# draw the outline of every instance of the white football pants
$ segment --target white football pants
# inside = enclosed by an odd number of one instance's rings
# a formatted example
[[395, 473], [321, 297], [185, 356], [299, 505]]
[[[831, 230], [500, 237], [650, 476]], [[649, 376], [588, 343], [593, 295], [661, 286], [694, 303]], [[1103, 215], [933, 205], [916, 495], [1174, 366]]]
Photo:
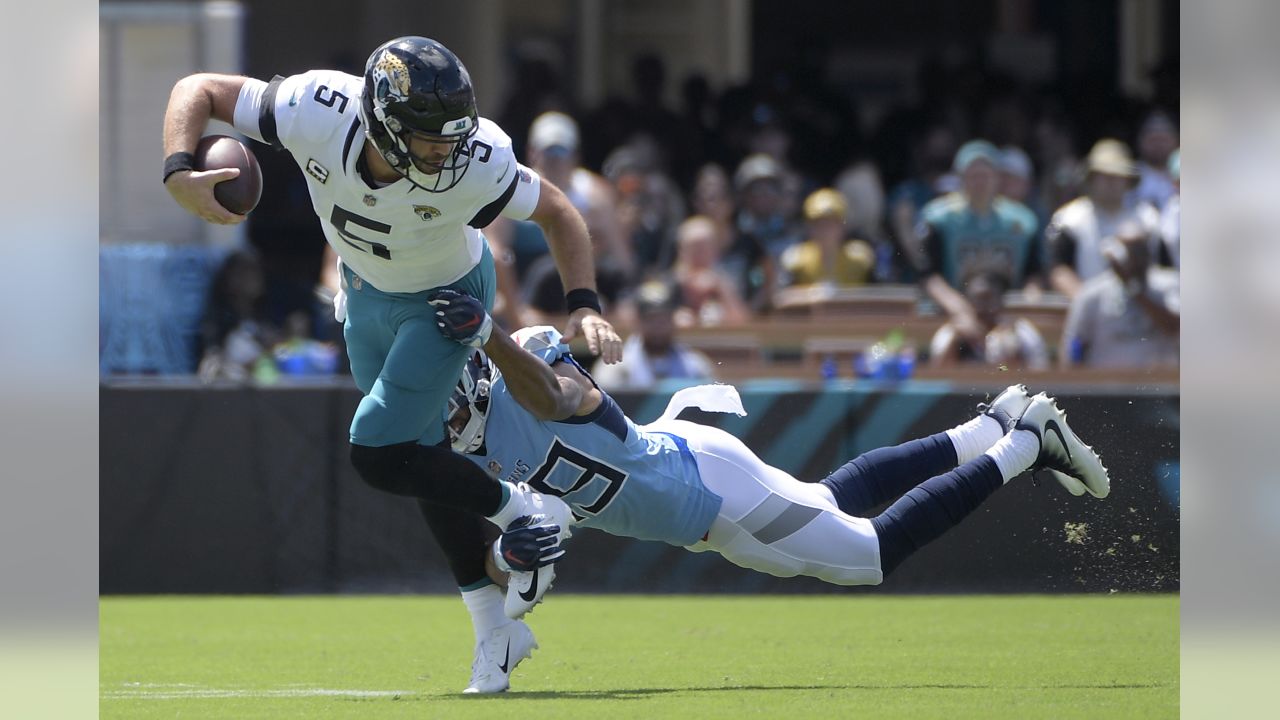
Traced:
[[766, 464], [737, 438], [720, 429], [686, 421], [665, 419], [645, 429], [671, 433], [684, 437], [696, 460], [703, 484], [724, 499], [718, 516], [713, 522], [706, 540], [687, 547], [693, 552], [716, 551], [736, 565], [780, 577], [811, 576], [837, 585], [874, 585], [882, 582], [878, 540], [870, 520], [843, 514], [825, 491], [815, 484], [802, 482], [783, 471]]

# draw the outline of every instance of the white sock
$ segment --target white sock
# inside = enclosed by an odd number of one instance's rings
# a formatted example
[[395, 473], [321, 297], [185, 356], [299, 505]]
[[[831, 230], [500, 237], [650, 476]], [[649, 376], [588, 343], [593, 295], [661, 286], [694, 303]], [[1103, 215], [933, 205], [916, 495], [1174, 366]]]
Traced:
[[1040, 450], [1040, 441], [1033, 432], [1026, 430], [1014, 430], [1002, 438], [984, 453], [993, 458], [999, 468], [1005, 483], [1029, 469], [1035, 462]]
[[509, 621], [504, 611], [504, 595], [501, 589], [496, 585], [490, 584], [475, 590], [461, 592], [463, 601], [470, 614], [477, 643], [486, 638], [491, 631]]
[[514, 484], [502, 481], [508, 492], [508, 497], [506, 501], [489, 519], [501, 529], [505, 530], [512, 521], [526, 514], [527, 499], [524, 493]]
[[961, 465], [981, 455], [994, 445], [1005, 435], [1004, 430], [998, 421], [988, 415], [980, 415], [962, 425], [945, 431], [952, 443], [957, 455], [957, 465]]

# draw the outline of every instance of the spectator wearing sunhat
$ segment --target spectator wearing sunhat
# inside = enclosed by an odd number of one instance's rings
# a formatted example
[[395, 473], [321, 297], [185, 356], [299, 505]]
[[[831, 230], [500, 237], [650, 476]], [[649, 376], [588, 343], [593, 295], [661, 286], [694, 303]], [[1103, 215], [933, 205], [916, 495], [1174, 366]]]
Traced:
[[1023, 288], [1029, 281], [1037, 283], [1041, 257], [1035, 242], [1037, 222], [1034, 213], [1024, 205], [998, 194], [1000, 152], [991, 143], [981, 140], [970, 140], [957, 151], [953, 165], [962, 182], [960, 190], [933, 200], [924, 207], [916, 235], [921, 248], [918, 271], [926, 293], [946, 314], [958, 333], [974, 344], [981, 343], [985, 332], [970, 301], [959, 289], [963, 278], [983, 272], [993, 272], [1004, 276], [1009, 288]]
[[804, 201], [802, 209], [808, 232], [808, 239], [787, 249], [782, 256], [782, 263], [790, 278], [790, 284], [796, 286], [827, 284], [840, 287], [855, 287], [865, 283], [875, 263], [874, 250], [868, 242], [860, 239], [846, 240], [846, 229], [849, 223], [847, 203], [842, 193], [830, 188], [822, 188], [810, 194]]
[[1103, 243], [1115, 233], [1116, 228], [1127, 221], [1135, 222], [1143, 228], [1154, 244], [1159, 242], [1159, 214], [1148, 203], [1128, 204], [1125, 199], [1138, 181], [1138, 171], [1127, 145], [1116, 139], [1102, 139], [1095, 144], [1086, 159], [1085, 195], [1069, 202], [1054, 213], [1045, 234], [1051, 287], [1073, 299], [1083, 283], [1105, 271], [1109, 265], [1102, 252]]

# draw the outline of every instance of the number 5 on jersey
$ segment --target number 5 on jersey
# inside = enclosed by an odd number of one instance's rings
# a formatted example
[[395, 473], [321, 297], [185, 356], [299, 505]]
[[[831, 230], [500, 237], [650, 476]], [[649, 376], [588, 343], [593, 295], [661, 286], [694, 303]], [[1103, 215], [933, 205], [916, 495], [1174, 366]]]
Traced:
[[348, 245], [362, 252], [371, 253], [378, 257], [388, 260], [392, 258], [390, 250], [386, 245], [358, 236], [348, 229], [348, 225], [355, 225], [373, 232], [389, 235], [392, 229], [390, 225], [366, 218], [334, 205], [329, 220]]

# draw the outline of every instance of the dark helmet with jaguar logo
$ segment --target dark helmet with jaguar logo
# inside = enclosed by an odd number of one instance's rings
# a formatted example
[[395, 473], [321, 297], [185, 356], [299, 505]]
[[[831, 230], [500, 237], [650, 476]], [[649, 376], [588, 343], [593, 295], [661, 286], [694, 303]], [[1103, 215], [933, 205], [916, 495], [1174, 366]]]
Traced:
[[[424, 37], [408, 36], [391, 40], [375, 50], [366, 63], [363, 91], [359, 107], [366, 134], [383, 158], [400, 174], [428, 192], [442, 192], [455, 186], [462, 178], [470, 162], [470, 141], [477, 131], [479, 119], [471, 79], [462, 62], [441, 43]], [[437, 148], [432, 157], [419, 157], [410, 150], [414, 139], [430, 142]]]

